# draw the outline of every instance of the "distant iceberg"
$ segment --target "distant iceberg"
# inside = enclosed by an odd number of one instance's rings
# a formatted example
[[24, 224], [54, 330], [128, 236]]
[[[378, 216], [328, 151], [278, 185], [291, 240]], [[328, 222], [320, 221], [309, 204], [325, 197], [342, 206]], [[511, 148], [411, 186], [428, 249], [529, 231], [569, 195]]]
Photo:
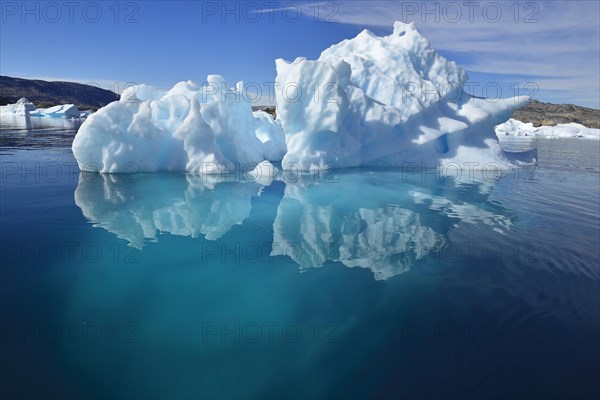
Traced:
[[47, 117], [79, 118], [81, 114], [76, 105], [72, 104], [67, 104], [63, 105], [59, 105], [48, 108], [43, 110], [41, 114]]
[[21, 98], [14, 104], [9, 104], [4, 106], [0, 106], [0, 115], [18, 116], [20, 117], [25, 116], [29, 116], [30, 112], [35, 111], [36, 109], [35, 105], [25, 98]]
[[0, 106], [0, 115], [7, 117], [9, 116], [14, 117], [41, 117], [64, 118], [85, 118], [90, 115], [91, 111], [79, 111], [76, 105], [72, 104], [67, 104], [59, 105], [48, 108], [36, 108], [34, 104], [25, 98], [21, 98], [15, 104], [11, 104], [4, 106]]
[[525, 123], [511, 118], [505, 123], [496, 126], [496, 134], [501, 137], [504, 136], [525, 136], [551, 138], [579, 138], [600, 140], [600, 129], [589, 128], [577, 123], [560, 124], [553, 126], [548, 126], [534, 127], [532, 123]]
[[[473, 96], [463, 90], [468, 77], [463, 68], [437, 54], [411, 24], [396, 22], [392, 35], [379, 37], [366, 30], [353, 39], [331, 46], [315, 61], [298, 58], [292, 62], [277, 60], [276, 95], [277, 119], [263, 112], [252, 112], [251, 105], [243, 95], [243, 83], [229, 89], [222, 76], [210, 75], [202, 87], [191, 81], [178, 83], [168, 93], [145, 85], [133, 86], [123, 93], [120, 101], [111, 103], [88, 118], [77, 134], [72, 148], [80, 168], [85, 171], [116, 172], [125, 164], [135, 164], [138, 171], [182, 171], [206, 173], [220, 173], [241, 168], [251, 170], [264, 160], [280, 163], [284, 170], [307, 170], [347, 167], [375, 166], [398, 167], [408, 162], [435, 165], [468, 163], [470, 168], [486, 169], [491, 162], [497, 169], [510, 169], [519, 154], [503, 152], [493, 128], [508, 119], [513, 111], [527, 104], [530, 98], [486, 99]], [[519, 161], [535, 162], [535, 152], [529, 151]]]

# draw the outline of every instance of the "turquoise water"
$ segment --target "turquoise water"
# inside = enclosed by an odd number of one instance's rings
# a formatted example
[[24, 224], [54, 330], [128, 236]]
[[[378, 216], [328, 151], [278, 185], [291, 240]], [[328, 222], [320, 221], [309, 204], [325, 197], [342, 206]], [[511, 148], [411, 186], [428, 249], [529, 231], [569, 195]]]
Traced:
[[1, 168], [1, 393], [3, 398], [451, 398], [592, 398], [600, 395], [600, 249], [600, 150], [598, 141], [538, 139], [539, 167], [519, 169], [502, 177], [462, 175], [459, 179], [399, 170], [361, 169], [310, 176], [290, 175], [266, 185], [236, 177], [210, 179], [184, 174], [132, 174], [112, 176], [79, 173], [69, 148], [77, 126], [4, 126], [0, 137]]

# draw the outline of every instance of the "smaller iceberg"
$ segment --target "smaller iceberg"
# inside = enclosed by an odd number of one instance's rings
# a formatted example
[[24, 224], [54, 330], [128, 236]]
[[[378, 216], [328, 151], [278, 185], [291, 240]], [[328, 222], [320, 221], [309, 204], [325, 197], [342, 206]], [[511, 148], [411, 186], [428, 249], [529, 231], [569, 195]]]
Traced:
[[72, 104], [67, 104], [63, 105], [59, 105], [52, 107], [43, 110], [42, 116], [58, 118], [79, 118], [81, 114], [76, 105]]
[[61, 118], [85, 118], [89, 113], [88, 111], [80, 112], [75, 104], [65, 104], [63, 105], [59, 105], [48, 108], [39, 108], [29, 113], [30, 116], [40, 117]]
[[0, 114], [4, 117], [41, 117], [64, 118], [85, 118], [91, 114], [91, 111], [80, 111], [75, 104], [67, 104], [59, 105], [48, 108], [36, 108], [36, 106], [26, 98], [21, 98], [14, 104], [9, 104], [5, 106], [0, 106]]
[[579, 138], [600, 140], [600, 129], [589, 128], [577, 123], [560, 124], [553, 126], [548, 126], [534, 127], [532, 123], [525, 123], [511, 118], [506, 122], [495, 127], [497, 137], [508, 136], [525, 136], [532, 137], [555, 138]]
[[0, 114], [4, 115], [13, 116], [29, 116], [32, 111], [34, 112], [36, 109], [35, 105], [26, 98], [21, 98], [14, 104], [9, 104], [4, 106], [0, 106]]

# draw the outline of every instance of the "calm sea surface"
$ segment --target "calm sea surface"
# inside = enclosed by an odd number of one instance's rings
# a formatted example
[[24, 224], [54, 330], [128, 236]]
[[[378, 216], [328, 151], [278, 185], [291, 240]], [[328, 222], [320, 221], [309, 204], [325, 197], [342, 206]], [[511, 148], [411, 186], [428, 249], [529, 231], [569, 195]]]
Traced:
[[504, 176], [439, 176], [433, 171], [358, 169], [308, 176], [289, 175], [260, 183], [238, 177], [212, 178], [172, 173], [111, 175], [80, 174], [69, 147], [79, 123], [39, 121], [31, 124], [4, 122], [0, 131], [1, 185], [0, 234], [1, 398], [11, 398], [345, 398], [476, 399], [489, 398], [598, 398], [600, 391], [600, 142], [574, 139], [522, 139], [538, 147], [539, 166], [516, 170]]

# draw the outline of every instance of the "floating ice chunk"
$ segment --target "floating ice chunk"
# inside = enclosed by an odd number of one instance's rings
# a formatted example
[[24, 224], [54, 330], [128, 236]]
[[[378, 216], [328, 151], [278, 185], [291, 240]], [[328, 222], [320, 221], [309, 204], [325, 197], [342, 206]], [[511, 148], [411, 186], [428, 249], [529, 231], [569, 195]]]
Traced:
[[59, 105], [45, 109], [42, 115], [48, 117], [65, 118], [70, 118], [74, 117], [77, 118], [80, 116], [80, 112], [75, 104], [66, 104], [62, 105]]
[[35, 105], [25, 98], [21, 98], [14, 104], [9, 104], [4, 106], [0, 106], [0, 114], [11, 116], [29, 116], [30, 112], [35, 112], [36, 108]]
[[88, 111], [79, 111], [76, 105], [72, 104], [65, 104], [63, 105], [59, 105], [48, 108], [39, 108], [29, 112], [29, 116], [40, 117], [63, 118], [84, 118], [88, 116], [90, 112]]
[[600, 129], [588, 128], [580, 124], [575, 123], [561, 124], [554, 126], [548, 126], [534, 127], [532, 123], [525, 123], [511, 118], [506, 122], [495, 127], [497, 136], [526, 136], [552, 138], [580, 138], [600, 140]]

